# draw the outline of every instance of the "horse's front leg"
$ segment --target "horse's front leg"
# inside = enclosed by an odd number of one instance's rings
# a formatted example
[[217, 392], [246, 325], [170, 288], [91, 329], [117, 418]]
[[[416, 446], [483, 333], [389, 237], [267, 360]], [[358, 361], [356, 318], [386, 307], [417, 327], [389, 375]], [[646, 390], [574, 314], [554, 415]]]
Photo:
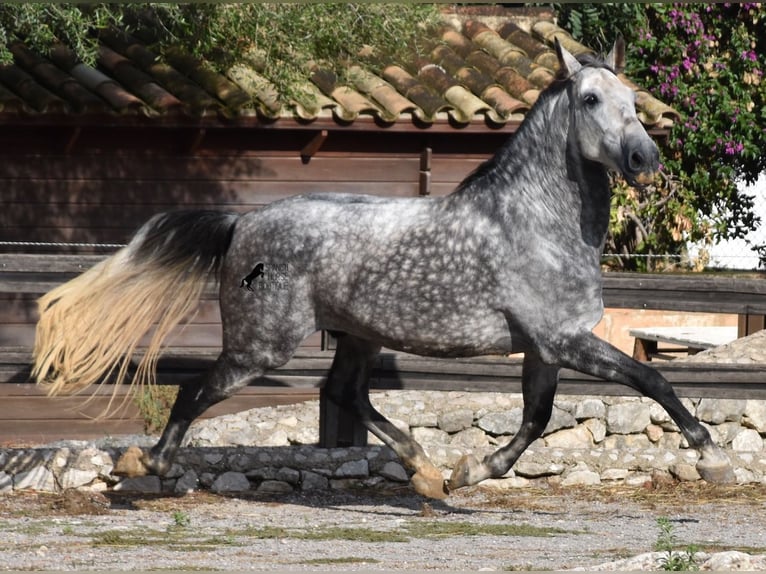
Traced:
[[470, 455], [462, 457], [455, 466], [449, 481], [450, 490], [464, 486], [473, 485], [488, 478], [498, 478], [507, 473], [520, 456], [532, 442], [541, 436], [551, 416], [558, 379], [558, 366], [544, 365], [535, 352], [529, 351], [525, 353], [522, 374], [522, 389], [524, 405], [522, 423], [519, 430], [509, 443], [481, 461]]
[[608, 343], [589, 332], [585, 332], [580, 335], [568, 338], [561, 347], [561, 365], [588, 374], [627, 385], [659, 403], [668, 413], [686, 438], [690, 446], [698, 450], [700, 457], [696, 467], [701, 477], [709, 482], [726, 484], [735, 482], [736, 478], [727, 455], [713, 442], [708, 431], [683, 405], [666, 379], [654, 369], [633, 359]]
[[265, 367], [253, 365], [251, 360], [243, 361], [223, 352], [209, 371], [191, 382], [182, 384], [170, 413], [169, 420], [157, 444], [146, 453], [137, 447], [129, 447], [115, 465], [113, 473], [120, 476], [164, 475], [169, 471], [182, 440], [191, 423], [213, 405], [231, 396], [255, 378], [263, 374]]
[[398, 428], [374, 408], [369, 399], [369, 382], [374, 360], [380, 349], [380, 345], [342, 333], [338, 338], [337, 348], [325, 389], [330, 399], [341, 407], [357, 416], [365, 427], [396, 453], [404, 465], [415, 472], [411, 479], [413, 486], [418, 493], [431, 498], [442, 499], [448, 495], [441, 472], [435, 467], [419, 444], [407, 433]]

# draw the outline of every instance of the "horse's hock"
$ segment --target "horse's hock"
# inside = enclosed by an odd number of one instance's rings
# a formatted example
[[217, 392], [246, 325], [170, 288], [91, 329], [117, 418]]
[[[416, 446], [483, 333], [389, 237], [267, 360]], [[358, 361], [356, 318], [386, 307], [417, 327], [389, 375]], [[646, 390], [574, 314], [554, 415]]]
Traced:
[[[68, 488], [86, 488], [178, 493], [202, 488], [218, 492], [255, 491], [274, 494], [305, 490], [405, 486], [411, 477], [388, 448], [379, 446], [324, 449], [313, 446], [318, 440], [318, 402], [311, 401], [294, 405], [260, 408], [195, 423], [170, 472], [164, 477], [149, 476], [122, 480], [112, 475], [113, 465], [129, 444], [153, 445], [153, 437], [123, 437], [92, 442], [72, 442], [38, 448], [8, 449], [0, 452], [0, 491], [25, 490], [57, 491]], [[587, 485], [604, 483], [634, 485], [666, 480], [697, 481], [697, 451], [687, 448], [676, 426], [655, 402], [641, 397], [557, 396], [554, 413], [544, 435], [525, 452], [506, 478], [486, 482], [494, 488], [514, 488], [544, 484]], [[376, 406], [398, 426], [410, 430], [447, 478], [458, 459], [467, 454], [484, 456], [509, 440], [520, 424], [522, 403], [520, 394], [441, 391], [387, 391], [371, 395]], [[747, 399], [683, 399], [687, 407], [705, 424], [730, 457], [739, 483], [766, 483], [766, 401]], [[702, 353], [689, 360], [742, 361], [764, 350], [765, 331], [723, 348]]]

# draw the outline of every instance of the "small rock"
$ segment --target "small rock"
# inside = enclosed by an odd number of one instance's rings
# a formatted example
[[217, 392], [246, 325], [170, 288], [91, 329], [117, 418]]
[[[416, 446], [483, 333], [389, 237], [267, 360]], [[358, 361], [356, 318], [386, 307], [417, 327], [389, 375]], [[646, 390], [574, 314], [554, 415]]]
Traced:
[[670, 466], [668, 470], [674, 477], [681, 481], [693, 482], [701, 479], [701, 478], [694, 465], [686, 463], [677, 463]]
[[653, 424], [646, 425], [646, 427], [644, 432], [649, 439], [652, 443], [656, 443], [660, 441], [664, 435], [664, 431], [661, 426]]
[[557, 463], [541, 463], [530, 461], [519, 461], [514, 467], [515, 474], [526, 478], [538, 478], [556, 475], [560, 475], [565, 469], [564, 465]]
[[561, 482], [561, 486], [578, 486], [597, 485], [601, 483], [601, 478], [598, 473], [588, 469], [581, 469], [579, 470], [573, 470], [566, 475]]
[[604, 422], [599, 418], [586, 419], [582, 424], [589, 430], [592, 437], [593, 442], [597, 444], [601, 443], [605, 439], [606, 435], [606, 426]]
[[624, 480], [628, 476], [629, 472], [627, 469], [621, 468], [612, 468], [604, 470], [601, 474], [601, 481], [617, 481]]

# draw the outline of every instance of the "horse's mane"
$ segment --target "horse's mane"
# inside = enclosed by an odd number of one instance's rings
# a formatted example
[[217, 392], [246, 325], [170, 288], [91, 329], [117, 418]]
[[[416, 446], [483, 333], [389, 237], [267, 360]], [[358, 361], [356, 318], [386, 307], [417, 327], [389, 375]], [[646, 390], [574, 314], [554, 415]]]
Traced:
[[[520, 136], [528, 119], [542, 106], [543, 102], [560, 94], [572, 80], [573, 76], [566, 73], [563, 69], [559, 68], [550, 84], [540, 93], [537, 100], [517, 131], [512, 133], [505, 145], [491, 158], [481, 164], [458, 185], [455, 192], [459, 192], [471, 187], [473, 183], [495, 170], [499, 161], [504, 161], [503, 151], [508, 149], [516, 138]], [[597, 68], [606, 69], [616, 74], [615, 70], [607, 64], [604, 58], [591, 53], [577, 55], [577, 59], [584, 68]]]

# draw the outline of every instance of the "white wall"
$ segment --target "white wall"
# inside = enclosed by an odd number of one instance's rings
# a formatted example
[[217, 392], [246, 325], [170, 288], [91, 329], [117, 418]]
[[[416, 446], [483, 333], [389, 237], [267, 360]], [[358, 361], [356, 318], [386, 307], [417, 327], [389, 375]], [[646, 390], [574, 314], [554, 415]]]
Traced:
[[[710, 258], [707, 268], [720, 269], [754, 270], [759, 269], [759, 258], [756, 252], [749, 246], [748, 242], [755, 245], [766, 244], [766, 174], [761, 174], [758, 180], [751, 186], [740, 185], [741, 192], [754, 197], [755, 212], [761, 219], [760, 224], [756, 227], [743, 239], [723, 241], [707, 247]], [[702, 246], [698, 244], [690, 246], [689, 250], [691, 258], [696, 258]]]

